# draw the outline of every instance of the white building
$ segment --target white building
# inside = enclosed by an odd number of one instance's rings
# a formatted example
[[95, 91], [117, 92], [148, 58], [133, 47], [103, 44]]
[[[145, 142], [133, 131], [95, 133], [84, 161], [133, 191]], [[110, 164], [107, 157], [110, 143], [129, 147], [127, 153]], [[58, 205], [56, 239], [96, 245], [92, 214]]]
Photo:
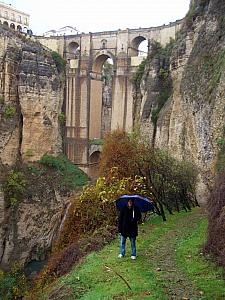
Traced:
[[26, 32], [30, 29], [29, 27], [30, 19], [30, 15], [17, 9], [10, 4], [6, 4], [0, 1], [0, 23], [4, 25], [20, 32], [23, 32], [28, 33]]
[[74, 35], [78, 34], [78, 30], [74, 27], [70, 26], [65, 26], [57, 30], [50, 30], [44, 33], [43, 36], [47, 37], [54, 36], [72, 35]]

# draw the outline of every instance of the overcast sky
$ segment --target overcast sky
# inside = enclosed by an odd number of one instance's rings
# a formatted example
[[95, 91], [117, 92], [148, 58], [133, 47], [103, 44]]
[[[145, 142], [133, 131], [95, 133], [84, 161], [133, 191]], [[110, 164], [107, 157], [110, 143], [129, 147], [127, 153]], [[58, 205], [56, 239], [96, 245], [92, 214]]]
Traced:
[[120, 29], [146, 27], [157, 26], [171, 22], [184, 17], [188, 10], [190, 0], [105, 0], [23, 0], [1, 0], [1, 1], [14, 6], [18, 9], [30, 14], [30, 26], [34, 33], [35, 34], [41, 34], [52, 29], [58, 29], [63, 26], [70, 25], [76, 27], [79, 32], [94, 32]]

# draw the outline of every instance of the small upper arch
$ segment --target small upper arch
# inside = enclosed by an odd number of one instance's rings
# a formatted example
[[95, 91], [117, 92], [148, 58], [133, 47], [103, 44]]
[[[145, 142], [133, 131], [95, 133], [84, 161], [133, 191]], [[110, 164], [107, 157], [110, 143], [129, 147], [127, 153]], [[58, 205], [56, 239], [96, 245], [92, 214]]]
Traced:
[[[136, 56], [140, 55], [141, 51], [143, 55], [144, 51], [145, 52], [147, 56], [148, 49], [147, 51], [148, 47], [147, 49], [148, 42], [147, 39], [143, 36], [140, 35], [136, 37], [131, 41], [130, 52], [130, 56]], [[143, 50], [138, 47], [142, 44], [145, 44]]]
[[78, 43], [74, 41], [73, 41], [69, 43], [67, 49], [67, 51], [69, 58], [73, 58], [76, 57], [76, 56], [78, 53], [80, 49], [80, 47]]

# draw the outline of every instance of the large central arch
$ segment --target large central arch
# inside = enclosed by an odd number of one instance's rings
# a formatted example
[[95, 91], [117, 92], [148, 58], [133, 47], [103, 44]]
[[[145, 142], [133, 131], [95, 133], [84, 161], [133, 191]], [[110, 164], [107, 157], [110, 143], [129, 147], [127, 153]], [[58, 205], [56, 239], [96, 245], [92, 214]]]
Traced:
[[[90, 73], [91, 84], [90, 103], [90, 113], [89, 138], [92, 139], [98, 139], [102, 138], [102, 110], [103, 92], [102, 71], [104, 63], [109, 59], [111, 59], [113, 63], [114, 62], [114, 58], [112, 54], [108, 52], [103, 50], [102, 52], [96, 55], [92, 68], [92, 70]], [[114, 94], [112, 89], [112, 99]]]

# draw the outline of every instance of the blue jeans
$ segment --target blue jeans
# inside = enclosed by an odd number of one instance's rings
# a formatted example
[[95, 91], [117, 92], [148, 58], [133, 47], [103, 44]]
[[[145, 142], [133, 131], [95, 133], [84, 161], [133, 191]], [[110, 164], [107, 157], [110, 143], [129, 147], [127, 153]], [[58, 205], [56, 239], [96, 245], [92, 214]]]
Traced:
[[[120, 253], [123, 257], [125, 255], [125, 251], [126, 241], [127, 238], [122, 236], [121, 234], [120, 247]], [[136, 256], [136, 237], [129, 237], [131, 244], [131, 254], [132, 256]]]

